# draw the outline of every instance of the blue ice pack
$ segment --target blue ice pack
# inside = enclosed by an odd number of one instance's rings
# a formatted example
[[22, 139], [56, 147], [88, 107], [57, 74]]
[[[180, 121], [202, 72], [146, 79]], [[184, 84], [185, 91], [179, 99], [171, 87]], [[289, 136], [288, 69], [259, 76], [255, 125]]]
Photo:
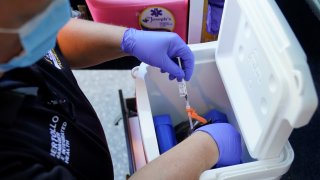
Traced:
[[165, 152], [177, 144], [175, 133], [170, 116], [171, 115], [165, 114], [161, 115], [158, 115], [153, 117], [154, 124], [157, 138], [160, 154], [164, 153]]

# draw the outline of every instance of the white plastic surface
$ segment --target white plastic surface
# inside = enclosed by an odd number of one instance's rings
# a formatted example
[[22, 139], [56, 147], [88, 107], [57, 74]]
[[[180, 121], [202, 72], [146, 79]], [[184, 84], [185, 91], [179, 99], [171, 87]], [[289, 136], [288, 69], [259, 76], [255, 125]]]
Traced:
[[189, 0], [189, 13], [188, 36], [188, 44], [191, 44], [200, 43], [201, 41], [202, 28], [204, 4], [204, 0]]
[[287, 143], [280, 155], [274, 158], [265, 160], [261, 160], [227, 167], [208, 170], [202, 173], [200, 177], [201, 180], [237, 180], [266, 179], [270, 180], [273, 179], [280, 179], [283, 174], [287, 172], [294, 158], [294, 153], [290, 144]]
[[133, 76], [135, 77], [136, 91], [136, 99], [138, 107], [138, 115], [140, 123], [141, 133], [144, 149], [146, 161], [149, 162], [159, 156], [159, 152], [158, 145], [156, 138], [156, 135], [154, 127], [153, 119], [149, 102], [149, 99], [147, 95], [148, 94], [146, 86], [145, 87], [144, 77], [146, 73], [146, 64], [141, 64], [139, 69], [134, 68]]
[[293, 129], [299, 127], [306, 125], [310, 120], [317, 106], [317, 96], [306, 60], [306, 56], [274, 0], [255, 1], [249, 0], [228, 0], [225, 5], [220, 31], [218, 47], [216, 53], [216, 60], [218, 68], [238, 122], [240, 128], [250, 154], [252, 157], [260, 159], [270, 158], [278, 156], [288, 139]]
[[[158, 68], [150, 67], [142, 63], [137, 71], [135, 67], [135, 73], [136, 80], [139, 79], [137, 90], [142, 89], [143, 93], [137, 93], [137, 107], [139, 113], [141, 107], [144, 109], [150, 109], [150, 111], [144, 111], [144, 113], [139, 115], [141, 127], [141, 134], [153, 134], [154, 130], [152, 116], [166, 113], [170, 114], [174, 125], [186, 120], [187, 118], [184, 108], [184, 99], [179, 97], [179, 93], [177, 87], [177, 81], [168, 81], [168, 75], [161, 73]], [[196, 58], [196, 62], [194, 74], [192, 78], [187, 84], [190, 101], [191, 106], [195, 108], [200, 115], [213, 108], [215, 108], [223, 112], [227, 115], [229, 123], [238, 129], [237, 119], [236, 119], [220, 76], [215, 61], [214, 53], [218, 44], [215, 41], [210, 43], [196, 44], [190, 46]], [[243, 151], [242, 158], [243, 164], [205, 171], [201, 176], [200, 179], [260, 179], [280, 179], [283, 174], [289, 169], [294, 157], [293, 151], [289, 143], [285, 147], [279, 156], [265, 160], [255, 160], [250, 157], [243, 140], [242, 142]], [[158, 153], [158, 149], [145, 145], [150, 144], [156, 144], [156, 137], [144, 139], [148, 136], [143, 136], [143, 141], [149, 142], [144, 144], [145, 154], [153, 154]]]

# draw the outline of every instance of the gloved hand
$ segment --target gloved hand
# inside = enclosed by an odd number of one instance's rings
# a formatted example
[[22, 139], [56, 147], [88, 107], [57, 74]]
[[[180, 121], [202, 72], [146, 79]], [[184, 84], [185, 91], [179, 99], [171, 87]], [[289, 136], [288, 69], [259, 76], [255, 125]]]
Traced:
[[[181, 81], [183, 77], [186, 81], [190, 80], [194, 67], [194, 58], [193, 54], [189, 48], [186, 44], [177, 34], [169, 32], [157, 32], [137, 30], [132, 28], [130, 28], [125, 31], [121, 46], [122, 51], [136, 57], [141, 61], [152, 66], [160, 68], [162, 72], [169, 72], [169, 79], [172, 80], [176, 78]], [[184, 71], [171, 59], [175, 58], [179, 56], [184, 67]]]
[[220, 26], [221, 20], [224, 4], [224, 0], [209, 0], [208, 3], [208, 9], [206, 25], [207, 32], [208, 32], [215, 35], [216, 34], [218, 34]]
[[217, 145], [219, 150], [219, 156], [218, 160], [216, 164], [216, 167], [221, 167], [238, 164], [241, 163], [241, 156], [242, 152], [241, 143], [241, 138], [239, 132], [231, 125], [227, 123], [214, 123], [216, 124], [211, 124], [203, 126], [199, 128], [195, 131], [202, 131], [207, 133], [213, 138]]

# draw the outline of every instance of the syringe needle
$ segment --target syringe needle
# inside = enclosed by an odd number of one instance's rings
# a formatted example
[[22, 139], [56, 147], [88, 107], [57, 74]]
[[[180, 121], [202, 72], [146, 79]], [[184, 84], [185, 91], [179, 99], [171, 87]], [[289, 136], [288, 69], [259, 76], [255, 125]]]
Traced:
[[[188, 96], [187, 92], [186, 83], [183, 78], [181, 81], [182, 82], [177, 83], [179, 84], [179, 92], [181, 97], [185, 97], [186, 109], [187, 110], [191, 108], [189, 103]], [[188, 113], [188, 117], [191, 131], [193, 130], [193, 124], [192, 119], [190, 113]], [[180, 57], [177, 57], [178, 61], [179, 67], [182, 68]]]
[[[190, 113], [188, 113], [188, 117], [191, 131], [192, 131], [194, 127], [193, 124], [192, 119], [190, 115]], [[189, 109], [190, 109], [190, 104], [189, 103], [188, 96], [186, 93], [185, 98], [186, 102], [185, 100], [186, 104], [186, 110]]]

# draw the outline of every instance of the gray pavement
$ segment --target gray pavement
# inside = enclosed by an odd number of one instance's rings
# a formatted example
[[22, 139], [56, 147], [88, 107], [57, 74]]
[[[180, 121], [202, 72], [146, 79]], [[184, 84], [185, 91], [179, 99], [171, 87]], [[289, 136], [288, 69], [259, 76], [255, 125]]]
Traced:
[[125, 98], [134, 96], [134, 82], [131, 76], [131, 70], [73, 70], [74, 74], [77, 80], [80, 87], [91, 103], [101, 121], [103, 127], [106, 135], [109, 147], [113, 162], [115, 176], [115, 180], [122, 180], [126, 179], [126, 174], [129, 174], [128, 156], [127, 154], [123, 123], [123, 121], [120, 121], [119, 125], [115, 127], [114, 122], [121, 115], [120, 100], [119, 102], [118, 90], [121, 89]]

